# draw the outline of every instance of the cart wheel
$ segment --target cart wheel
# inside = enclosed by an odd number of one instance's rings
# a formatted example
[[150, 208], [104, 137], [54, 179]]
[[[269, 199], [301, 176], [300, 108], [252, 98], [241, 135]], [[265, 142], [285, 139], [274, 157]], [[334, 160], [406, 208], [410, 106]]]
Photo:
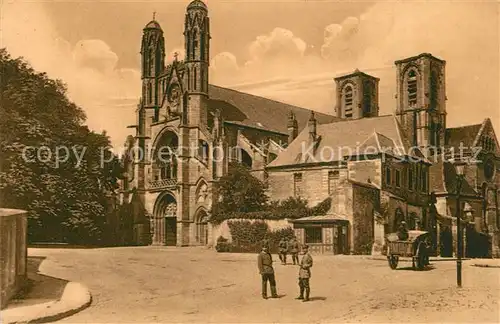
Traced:
[[418, 249], [418, 253], [416, 259], [416, 266], [417, 270], [423, 270], [428, 263], [428, 258], [426, 248], [425, 250], [424, 246], [420, 245]]
[[397, 256], [392, 255], [388, 257], [388, 260], [390, 268], [394, 270], [395, 269], [397, 268], [398, 262], [398, 258], [399, 260], [398, 256]]

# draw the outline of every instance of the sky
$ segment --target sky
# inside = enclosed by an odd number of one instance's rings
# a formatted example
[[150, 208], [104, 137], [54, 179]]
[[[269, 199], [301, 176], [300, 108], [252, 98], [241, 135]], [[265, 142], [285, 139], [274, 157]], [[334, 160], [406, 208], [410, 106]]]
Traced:
[[[359, 69], [380, 79], [380, 114], [389, 114], [395, 111], [396, 73], [393, 61], [426, 52], [446, 60], [447, 122], [449, 127], [481, 122], [490, 117], [496, 129], [500, 133], [499, 85], [499, 3], [495, 1], [382, 1], [271, 0], [207, 0], [211, 22], [210, 83], [332, 114], [335, 104], [334, 77]], [[141, 89], [140, 72], [140, 48], [142, 29], [152, 18], [153, 11], [163, 30], [170, 61], [174, 51], [183, 52], [183, 32], [185, 9], [189, 1], [102, 1], [92, 0], [68, 1], [0, 0], [0, 47], [6, 47], [13, 57], [22, 56], [37, 70], [47, 72], [50, 77], [61, 79], [67, 84], [69, 98], [85, 110], [89, 127], [98, 132], [106, 130], [114, 146], [122, 146], [127, 135], [133, 132], [125, 127], [136, 123], [135, 113]]]

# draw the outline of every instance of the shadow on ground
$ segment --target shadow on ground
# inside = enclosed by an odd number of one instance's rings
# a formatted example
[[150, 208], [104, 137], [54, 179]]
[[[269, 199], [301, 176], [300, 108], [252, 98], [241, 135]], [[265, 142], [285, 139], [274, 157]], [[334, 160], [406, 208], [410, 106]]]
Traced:
[[430, 265], [428, 266], [427, 266], [423, 269], [422, 270], [418, 270], [411, 266], [403, 267], [401, 267], [394, 270], [414, 271], [431, 271], [435, 269], [435, 267], [431, 265]]
[[9, 302], [8, 307], [9, 308], [21, 307], [58, 300], [61, 298], [65, 287], [68, 282], [67, 280], [60, 279], [45, 275], [39, 273], [39, 269], [46, 257], [40, 256], [29, 256], [27, 264], [28, 278], [28, 283], [24, 289]]
[[316, 296], [318, 297], [312, 297], [308, 300], [311, 301], [323, 301], [327, 299], [326, 297], [322, 297]]

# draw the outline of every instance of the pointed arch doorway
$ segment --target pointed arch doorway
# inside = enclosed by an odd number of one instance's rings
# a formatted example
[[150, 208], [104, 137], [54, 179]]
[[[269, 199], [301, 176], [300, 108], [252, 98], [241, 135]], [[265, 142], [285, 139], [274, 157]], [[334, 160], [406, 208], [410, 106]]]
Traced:
[[153, 221], [151, 225], [153, 236], [152, 241], [153, 245], [160, 245], [175, 246], [177, 242], [177, 204], [174, 196], [169, 193], [164, 193], [159, 196], [155, 205], [155, 211]]
[[208, 243], [208, 237], [209, 233], [208, 228], [208, 216], [207, 212], [203, 209], [201, 209], [197, 212], [195, 227], [196, 225], [196, 233], [195, 240], [196, 238], [196, 243], [200, 245], [207, 245]]

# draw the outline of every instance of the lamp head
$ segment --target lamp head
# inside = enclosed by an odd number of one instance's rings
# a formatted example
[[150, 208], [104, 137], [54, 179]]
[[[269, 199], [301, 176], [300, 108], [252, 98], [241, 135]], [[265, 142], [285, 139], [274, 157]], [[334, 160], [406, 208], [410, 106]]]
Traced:
[[473, 213], [473, 209], [471, 205], [469, 203], [465, 203], [464, 210], [463, 209], [464, 213], [471, 214]]
[[465, 168], [468, 162], [461, 160], [454, 159], [450, 161], [453, 165], [458, 176], [463, 176], [465, 173]]

